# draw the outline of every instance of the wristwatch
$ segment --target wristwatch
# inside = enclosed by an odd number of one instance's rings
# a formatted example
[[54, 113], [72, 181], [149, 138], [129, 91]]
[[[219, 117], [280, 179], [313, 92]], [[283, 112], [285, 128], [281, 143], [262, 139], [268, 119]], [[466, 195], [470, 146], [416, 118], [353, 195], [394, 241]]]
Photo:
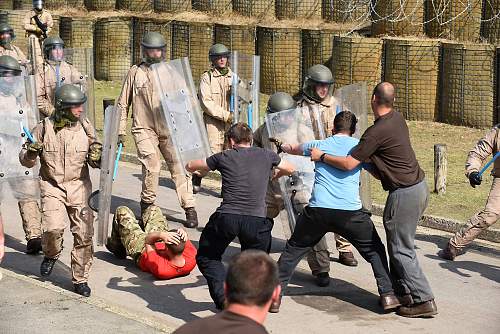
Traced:
[[319, 160], [324, 163], [324, 160], [326, 153], [323, 153], [320, 157], [320, 159]]

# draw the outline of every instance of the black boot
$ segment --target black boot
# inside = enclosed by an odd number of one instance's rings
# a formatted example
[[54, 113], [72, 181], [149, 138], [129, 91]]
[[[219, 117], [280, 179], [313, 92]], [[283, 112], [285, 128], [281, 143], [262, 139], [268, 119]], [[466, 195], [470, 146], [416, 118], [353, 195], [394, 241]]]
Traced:
[[197, 213], [194, 207], [190, 207], [192, 208], [186, 208], [185, 211], [186, 217], [186, 221], [184, 222], [184, 226], [187, 228], [195, 228], [198, 226], [198, 222]]
[[26, 253], [31, 255], [35, 255], [42, 251], [42, 245], [41, 238], [39, 237], [37, 238], [35, 238], [28, 240], [26, 248]]
[[317, 275], [315, 281], [316, 279], [316, 284], [320, 287], [327, 287], [330, 283], [330, 277], [328, 273], [326, 272], [322, 272]]
[[50, 258], [44, 257], [40, 267], [40, 272], [41, 276], [49, 276], [51, 273], [55, 264], [57, 261], [57, 259]]
[[80, 283], [74, 284], [74, 292], [85, 297], [89, 297], [91, 294], [91, 290], [86, 281], [82, 283]]
[[192, 178], [193, 193], [196, 194], [201, 190], [201, 187], [202, 177], [199, 176], [193, 173]]

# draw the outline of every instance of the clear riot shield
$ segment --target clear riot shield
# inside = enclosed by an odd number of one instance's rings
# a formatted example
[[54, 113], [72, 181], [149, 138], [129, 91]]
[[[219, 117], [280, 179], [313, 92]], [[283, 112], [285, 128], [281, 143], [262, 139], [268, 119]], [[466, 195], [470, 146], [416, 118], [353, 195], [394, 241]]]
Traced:
[[104, 129], [103, 137], [104, 139], [103, 147], [100, 170], [99, 195], [98, 200], [98, 222], [97, 245], [104, 245], [108, 236], [109, 219], [111, 206], [112, 190], [112, 186], [117, 147], [119, 127], [120, 118], [120, 114], [114, 106], [110, 106], [105, 110]]
[[[334, 95], [341, 107], [341, 110], [348, 110], [354, 113], [358, 120], [356, 131], [353, 137], [360, 138], [368, 126], [366, 101], [367, 97], [367, 87], [365, 82], [362, 82], [341, 87], [335, 90]], [[360, 192], [361, 201], [364, 208], [371, 210], [372, 204], [371, 200], [370, 179], [369, 174], [366, 170], [362, 170], [360, 180], [361, 181]]]
[[95, 119], [95, 107], [94, 84], [94, 76], [93, 49], [87, 48], [65, 48], [64, 53], [65, 61], [75, 67], [80, 72], [83, 77], [80, 82], [72, 83], [78, 85], [87, 96], [87, 101], [84, 106], [85, 110], [85, 117], [87, 117], [95, 127], [96, 126]]
[[40, 51], [40, 47], [39, 40], [34, 36], [30, 36], [28, 40], [28, 56], [29, 62], [28, 71], [30, 75], [36, 75], [38, 72], [38, 62], [40, 62], [40, 57], [39, 53]]
[[230, 62], [233, 73], [233, 77], [231, 89], [231, 110], [233, 113], [233, 122], [245, 122], [254, 130], [260, 126], [259, 103], [260, 77], [260, 57], [253, 55], [245, 55], [236, 51], [231, 54]]
[[38, 114], [36, 100], [35, 81], [33, 76], [0, 77], [0, 118], [1, 116], [0, 129], [0, 201], [6, 197], [13, 196], [16, 200], [36, 198], [39, 197], [38, 173], [39, 165], [32, 168], [27, 168], [21, 165], [19, 159], [19, 154], [23, 146], [31, 134], [31, 130], [36, 126], [38, 119]]
[[188, 58], [186, 57], [166, 62], [157, 63], [151, 66], [155, 80], [154, 88], [161, 101], [161, 108], [171, 137], [172, 143], [176, 150], [178, 166], [183, 170], [188, 161], [196, 159], [203, 159], [207, 157], [211, 154], [208, 138], [202, 115], [202, 111], [197, 96], [193, 80]]
[[[280, 177], [279, 182], [287, 214], [290, 231], [294, 230], [296, 223], [296, 217], [308, 203], [314, 183], [314, 164], [309, 157], [290, 155], [282, 152], [281, 157], [295, 166], [296, 170], [290, 177]], [[268, 113], [266, 116], [266, 126], [269, 134], [269, 138], [274, 138], [279, 140], [284, 143], [293, 144], [302, 143], [316, 139], [315, 138], [309, 113], [300, 108], [284, 111], [274, 113]]]

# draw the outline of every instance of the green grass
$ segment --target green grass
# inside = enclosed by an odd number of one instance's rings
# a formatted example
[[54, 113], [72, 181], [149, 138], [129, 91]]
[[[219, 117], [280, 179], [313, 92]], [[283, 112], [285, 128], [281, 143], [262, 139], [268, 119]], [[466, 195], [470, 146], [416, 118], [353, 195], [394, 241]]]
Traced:
[[[430, 201], [426, 213], [439, 216], [465, 221], [477, 211], [484, 207], [491, 183], [491, 176], [484, 174], [482, 186], [473, 189], [464, 175], [464, 165], [468, 152], [482, 136], [486, 133], [487, 129], [475, 129], [431, 122], [422, 122], [408, 121], [413, 148], [416, 153], [418, 161], [425, 172], [427, 182], [431, 191]], [[433, 148], [434, 144], [446, 144], [448, 153], [448, 169], [446, 194], [438, 195], [432, 192], [433, 188], [434, 170], [433, 163], [434, 155]], [[98, 133], [102, 136], [102, 125], [103, 119], [102, 98], [117, 98], [121, 88], [121, 82], [96, 82], [95, 86], [96, 110], [96, 120]], [[387, 194], [382, 188], [378, 180], [372, 179], [371, 186], [373, 201], [378, 204], [384, 204]], [[130, 131], [131, 124], [130, 109], [127, 130], [127, 139], [125, 145], [125, 151], [129, 153], [137, 153]], [[264, 115], [269, 96], [264, 94], [260, 94], [260, 112]]]

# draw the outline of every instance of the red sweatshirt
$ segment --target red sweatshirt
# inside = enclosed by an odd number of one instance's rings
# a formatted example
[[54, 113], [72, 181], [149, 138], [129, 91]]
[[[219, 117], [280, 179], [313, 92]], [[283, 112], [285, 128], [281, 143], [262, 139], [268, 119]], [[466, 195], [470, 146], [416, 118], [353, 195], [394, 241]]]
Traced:
[[170, 263], [168, 259], [159, 255], [155, 250], [147, 252], [146, 250], [143, 252], [139, 261], [139, 266], [142, 271], [152, 273], [157, 279], [171, 279], [176, 277], [185, 276], [189, 274], [193, 270], [196, 265], [196, 261], [195, 259], [197, 251], [189, 240], [186, 243], [184, 251], [182, 255], [185, 260], [185, 265], [181, 267], [176, 266]]

